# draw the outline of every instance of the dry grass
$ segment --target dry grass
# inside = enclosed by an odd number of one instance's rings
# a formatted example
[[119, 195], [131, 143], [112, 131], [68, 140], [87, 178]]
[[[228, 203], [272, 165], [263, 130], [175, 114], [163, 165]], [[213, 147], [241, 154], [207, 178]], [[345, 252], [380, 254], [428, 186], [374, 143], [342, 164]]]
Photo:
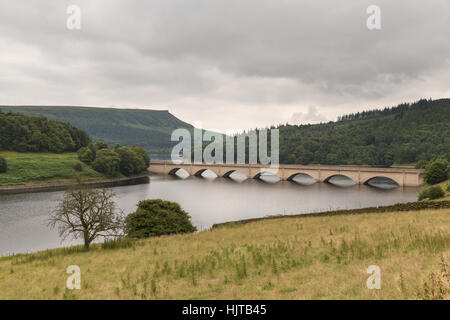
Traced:
[[[387, 299], [448, 298], [448, 271], [441, 271], [450, 259], [450, 209], [407, 212], [266, 220], [238, 226], [229, 226], [194, 234], [163, 237], [140, 241], [129, 247], [114, 249], [114, 245], [109, 245], [108, 250], [97, 244], [91, 252], [81, 252], [79, 248], [61, 249], [34, 254], [0, 259], [0, 299]], [[65, 289], [67, 267], [74, 264], [80, 266], [82, 273], [82, 290], [70, 291]], [[381, 290], [370, 290], [365, 286], [368, 275], [365, 271], [369, 265], [378, 265], [381, 269]]]

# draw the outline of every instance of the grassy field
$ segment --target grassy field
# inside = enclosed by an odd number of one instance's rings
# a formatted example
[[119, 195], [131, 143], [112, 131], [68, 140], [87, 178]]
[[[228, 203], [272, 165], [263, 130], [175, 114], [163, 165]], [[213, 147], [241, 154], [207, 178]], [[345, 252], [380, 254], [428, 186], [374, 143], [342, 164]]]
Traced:
[[[422, 190], [423, 190], [432, 186], [440, 186], [442, 189], [444, 193], [444, 197], [437, 199], [431, 201], [437, 201], [450, 200], [450, 191], [448, 188], [450, 185], [450, 180], [446, 180], [448, 181], [445, 181], [435, 185], [430, 185], [426, 183], [425, 182], [422, 186]], [[421, 201], [427, 201], [430, 199], [424, 199]]]
[[445, 195], [443, 198], [439, 199], [439, 201], [444, 200], [450, 200], [450, 190], [448, 188], [450, 185], [450, 179], [439, 184], [437, 185], [441, 186], [442, 190], [444, 191]]
[[[448, 267], [450, 260], [450, 209], [318, 217], [286, 218], [264, 220], [246, 224], [225, 226], [193, 234], [161, 237], [135, 242], [124, 242], [124, 248], [109, 249], [97, 243], [90, 252], [82, 252], [80, 247], [53, 250], [32, 254], [0, 258], [0, 299], [284, 299], [389, 299], [450, 298]], [[81, 269], [82, 289], [73, 291], [65, 290], [68, 265], [78, 265]], [[366, 287], [367, 269], [371, 264], [381, 267], [381, 290], [370, 290]]]
[[76, 163], [81, 163], [83, 168], [81, 175], [81, 179], [86, 180], [105, 179], [105, 176], [79, 161], [76, 153], [53, 154], [51, 153], [23, 153], [4, 151], [0, 151], [0, 156], [4, 157], [7, 161], [8, 167], [8, 172], [0, 174], [0, 186], [47, 183], [51, 183], [73, 181], [76, 173], [73, 167]]

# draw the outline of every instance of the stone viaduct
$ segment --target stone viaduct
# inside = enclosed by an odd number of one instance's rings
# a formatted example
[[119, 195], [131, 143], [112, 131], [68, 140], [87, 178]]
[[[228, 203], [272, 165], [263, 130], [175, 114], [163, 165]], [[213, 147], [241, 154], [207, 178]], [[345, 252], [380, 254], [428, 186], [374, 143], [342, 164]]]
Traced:
[[177, 170], [182, 169], [186, 170], [191, 175], [200, 176], [204, 171], [209, 170], [213, 172], [220, 177], [229, 177], [233, 172], [237, 171], [245, 175], [250, 178], [258, 179], [264, 172], [275, 174], [282, 180], [292, 180], [297, 174], [305, 174], [310, 176], [319, 182], [327, 182], [332, 176], [345, 176], [351, 179], [358, 184], [366, 184], [372, 179], [376, 177], [381, 177], [388, 178], [394, 181], [401, 187], [419, 187], [423, 182], [423, 170], [404, 167], [395, 167], [385, 168], [365, 166], [329, 165], [281, 165], [275, 170], [267, 166], [259, 164], [224, 164], [187, 163], [177, 164], [170, 161], [152, 161], [149, 170], [150, 173], [161, 174], [175, 174]]

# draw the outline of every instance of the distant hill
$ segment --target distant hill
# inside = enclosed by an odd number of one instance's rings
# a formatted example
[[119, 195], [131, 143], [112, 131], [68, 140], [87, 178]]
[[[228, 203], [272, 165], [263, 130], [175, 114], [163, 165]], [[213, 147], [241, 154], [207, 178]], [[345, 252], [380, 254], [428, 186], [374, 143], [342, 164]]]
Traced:
[[387, 166], [393, 164], [409, 164], [421, 160], [429, 160], [450, 151], [450, 99], [442, 99], [438, 100], [423, 100], [413, 103], [404, 103], [395, 107], [369, 111], [341, 116], [338, 121], [313, 125], [285, 125], [279, 126], [280, 132], [280, 162], [307, 164], [311, 163], [328, 164], [362, 164]]
[[191, 125], [178, 119], [167, 111], [132, 109], [125, 109], [82, 107], [50, 106], [0, 106], [0, 110], [21, 113], [27, 115], [38, 116], [42, 116], [52, 120], [56, 120], [68, 123], [89, 133], [95, 141], [103, 141], [111, 145], [118, 143], [128, 146], [135, 145], [140, 146], [147, 150], [153, 159], [168, 159], [173, 145], [177, 143], [170, 141], [171, 134], [174, 129], [182, 128], [193, 129]]

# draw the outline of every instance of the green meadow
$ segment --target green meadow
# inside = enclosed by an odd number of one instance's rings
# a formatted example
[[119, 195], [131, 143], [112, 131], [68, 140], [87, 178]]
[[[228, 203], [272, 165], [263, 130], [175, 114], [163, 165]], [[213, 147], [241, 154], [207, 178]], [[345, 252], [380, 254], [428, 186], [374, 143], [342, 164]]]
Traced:
[[[8, 167], [7, 173], [0, 173], [0, 186], [6, 186], [32, 184], [67, 182], [74, 181], [77, 174], [84, 180], [106, 179], [104, 175], [97, 172], [88, 166], [78, 160], [76, 153], [65, 153], [61, 154], [47, 153], [22, 153], [7, 151], [0, 151], [0, 155], [6, 159]], [[75, 172], [74, 165], [78, 163], [82, 164], [82, 172]]]

